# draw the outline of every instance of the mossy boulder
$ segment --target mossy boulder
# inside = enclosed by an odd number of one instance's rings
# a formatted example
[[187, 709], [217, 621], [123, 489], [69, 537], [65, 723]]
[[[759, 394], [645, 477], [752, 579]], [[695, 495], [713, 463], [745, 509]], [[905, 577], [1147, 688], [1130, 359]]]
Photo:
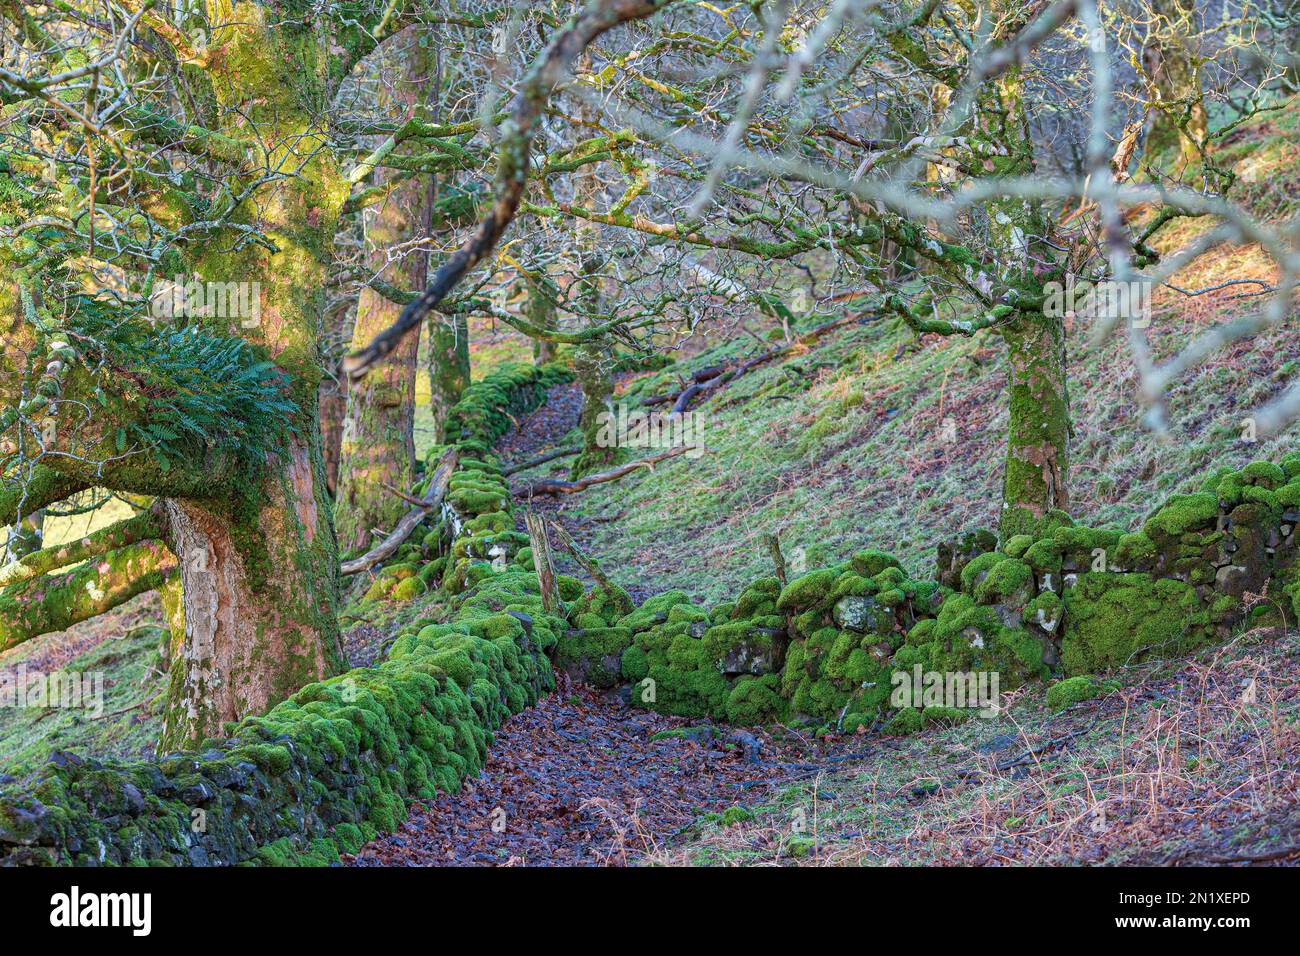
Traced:
[[1116, 682], [1102, 679], [1092, 675], [1077, 675], [1056, 682], [1049, 686], [1046, 696], [1046, 705], [1051, 712], [1058, 712], [1077, 703], [1096, 698], [1112, 692], [1119, 686]]
[[574, 679], [602, 689], [615, 686], [621, 679], [621, 661], [632, 640], [632, 631], [623, 627], [598, 627], [568, 631], [560, 637], [553, 658], [555, 665]]
[[1154, 653], [1164, 657], [1183, 653], [1208, 639], [1209, 615], [1191, 584], [1141, 573], [1081, 573], [1075, 586], [1065, 591], [1065, 625], [1062, 637], [1062, 665], [1069, 676], [1115, 669]]

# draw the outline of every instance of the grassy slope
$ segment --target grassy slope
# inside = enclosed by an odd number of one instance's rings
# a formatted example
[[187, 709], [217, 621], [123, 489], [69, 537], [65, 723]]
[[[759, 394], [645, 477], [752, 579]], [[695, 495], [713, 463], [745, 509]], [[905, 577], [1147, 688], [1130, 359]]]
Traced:
[[162, 631], [149, 623], [161, 619], [155, 595], [142, 595], [110, 614], [103, 615], [66, 631], [27, 642], [0, 656], [0, 688], [11, 687], [24, 673], [28, 679], [57, 672], [102, 680], [102, 705], [96, 699], [90, 707], [0, 707], [0, 772], [18, 776], [38, 767], [54, 749], [85, 755], [137, 759], [151, 755], [162, 722], [148, 704], [166, 689], [165, 675], [160, 671], [158, 648]]
[[[1186, 659], [1145, 664], [1121, 671], [1119, 692], [1051, 714], [1041, 685], [1010, 694], [1008, 713], [898, 739], [864, 738], [853, 759], [810, 767], [804, 782], [770, 791], [761, 786], [746, 793], [748, 810], [710, 817], [647, 856], [648, 863], [751, 864], [1255, 863], [1295, 859], [1300, 816], [1293, 797], [1300, 780], [1300, 636], [1254, 632]], [[770, 566], [757, 536], [777, 530], [787, 555], [802, 545], [812, 566], [870, 545], [893, 551], [918, 573], [930, 568], [931, 543], [966, 525], [994, 526], [1000, 489], [1005, 373], [996, 340], [927, 337], [918, 343], [894, 323], [874, 322], [822, 343], [813, 352], [744, 379], [703, 407], [711, 455], [694, 464], [676, 460], [634, 479], [590, 490], [567, 506], [572, 522], [626, 512], [617, 523], [590, 523], [590, 547], [623, 583], [660, 589], [676, 585], [708, 601], [726, 598]], [[1120, 344], [1089, 348], [1084, 328], [1071, 330], [1071, 389], [1076, 431], [1072, 486], [1076, 518], [1128, 526], [1212, 467], [1277, 456], [1294, 448], [1296, 426], [1272, 442], [1242, 442], [1242, 419], [1300, 371], [1300, 332], [1293, 325], [1223, 352], [1185, 377], [1169, 394], [1170, 435], [1163, 441], [1140, 426], [1134, 374]], [[1257, 214], [1270, 220], [1292, 216], [1300, 205], [1300, 117], [1294, 112], [1256, 124], [1226, 148]], [[1231, 289], [1191, 299], [1165, 289], [1156, 296], [1152, 338], [1160, 354], [1252, 304], [1230, 300]], [[1276, 278], [1259, 249], [1244, 245], [1205, 257], [1173, 280], [1189, 290], [1232, 278]], [[1185, 219], [1161, 233], [1163, 251], [1177, 250], [1204, 231], [1206, 223]], [[666, 390], [670, 375], [635, 383], [628, 400]], [[708, 366], [742, 342], [697, 357], [692, 367]], [[951, 415], [959, 440], [945, 443], [940, 424]]]

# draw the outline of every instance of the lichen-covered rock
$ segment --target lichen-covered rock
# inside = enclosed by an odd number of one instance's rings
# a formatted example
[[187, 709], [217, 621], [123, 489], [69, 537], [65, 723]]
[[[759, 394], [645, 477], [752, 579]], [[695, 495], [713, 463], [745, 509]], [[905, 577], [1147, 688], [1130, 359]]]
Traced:
[[882, 618], [887, 617], [892, 625], [893, 617], [892, 612], [878, 604], [873, 598], [864, 596], [846, 596], [836, 603], [833, 610], [833, 618], [837, 626], [862, 633], [872, 632], [876, 631]]
[[954, 540], [942, 542], [938, 545], [935, 576], [937, 581], [948, 588], [960, 588], [962, 571], [969, 562], [980, 555], [995, 550], [998, 544], [997, 537], [993, 532], [986, 529], [972, 529], [964, 532]]

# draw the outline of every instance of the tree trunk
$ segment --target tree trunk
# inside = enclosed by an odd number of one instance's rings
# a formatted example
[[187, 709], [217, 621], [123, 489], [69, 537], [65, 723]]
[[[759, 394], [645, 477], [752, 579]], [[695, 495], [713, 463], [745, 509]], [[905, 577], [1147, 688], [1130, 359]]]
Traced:
[[[373, 529], [389, 529], [407, 512], [408, 505], [384, 486], [407, 492], [413, 483], [414, 465], [413, 421], [419, 336], [417, 328], [392, 354], [390, 359], [371, 368], [362, 379], [352, 382], [347, 394], [347, 410], [342, 434], [339, 481], [335, 507], [335, 523], [341, 551], [346, 554], [362, 553], [370, 547]], [[422, 253], [409, 253], [388, 267], [389, 248], [411, 241], [427, 214], [428, 183], [412, 178], [397, 185], [384, 202], [366, 217], [367, 268], [378, 273], [387, 267], [387, 279], [402, 289], [423, 289], [427, 276], [427, 257]], [[396, 319], [402, 308], [369, 288], [361, 289], [353, 338], [353, 349], [361, 348]]]
[[[41, 549], [43, 536], [43, 511], [37, 510], [32, 513], [21, 515], [18, 521], [6, 531], [0, 522], [0, 532], [5, 534], [0, 552], [0, 567]], [[22, 324], [16, 288], [12, 282], [0, 283], [0, 333], [8, 339], [12, 330]], [[21, 380], [20, 370], [6, 359], [4, 350], [0, 350], [0, 374], [16, 383]]]
[[607, 345], [600, 339], [582, 343], [575, 352], [573, 365], [575, 377], [583, 392], [583, 404], [579, 419], [579, 428], [582, 434], [583, 449], [571, 468], [571, 479], [576, 480], [588, 474], [616, 464], [621, 456], [616, 440], [610, 440], [611, 432], [609, 426], [602, 427], [612, 414], [613, 381], [611, 372], [612, 358]]
[[1015, 534], [1031, 533], [1050, 508], [1069, 512], [1068, 481], [1070, 424], [1064, 326], [1061, 318], [1025, 316], [1002, 333], [1008, 349], [1008, 389], [1010, 409], [1002, 511], [999, 530], [1003, 541]]
[[449, 412], [469, 384], [471, 375], [468, 322], [464, 313], [451, 316], [431, 312], [427, 320], [428, 348], [427, 371], [430, 384], [430, 407], [434, 429], [434, 442], [441, 443], [444, 438], [445, 423]]
[[[468, 320], [465, 312], [447, 316], [431, 311], [426, 319], [427, 371], [430, 388], [430, 412], [434, 443], [441, 444], [445, 438], [445, 424], [450, 410], [458, 401], [471, 379]], [[421, 53], [429, 69], [430, 93], [427, 104], [427, 118], [433, 122], [443, 122], [447, 112], [455, 116], [456, 110], [445, 110], [442, 90], [448, 80], [442, 60], [439, 43], [431, 42]], [[424, 234], [431, 237], [435, 229], [456, 229], [459, 217], [449, 215], [440, 208], [444, 201], [441, 178], [435, 173], [429, 177], [427, 210], [422, 223]], [[456, 186], [450, 175], [447, 180], [455, 195]], [[450, 71], [453, 78], [458, 74], [459, 66]]]
[[[559, 291], [553, 280], [542, 271], [534, 278], [526, 278], [528, 298], [527, 309], [528, 322], [541, 329], [552, 331], [557, 330], [557, 312], [556, 299]], [[554, 343], [541, 339], [534, 339], [533, 346], [534, 364], [540, 366], [555, 360], [556, 351]]]
[[[574, 354], [574, 374], [583, 394], [583, 405], [579, 421], [584, 448], [571, 467], [571, 479], [576, 480], [592, 472], [602, 470], [617, 463], [620, 457], [617, 436], [610, 440], [610, 429], [601, 429], [601, 419], [613, 412], [611, 397], [613, 393], [612, 351], [607, 340], [603, 337], [581, 343]], [[597, 323], [604, 296], [601, 238], [602, 232], [599, 224], [579, 219], [576, 224], [575, 246], [579, 257], [576, 299], [586, 316], [586, 323]], [[589, 162], [575, 173], [575, 203], [582, 207], [598, 209], [603, 207], [605, 191], [598, 164]], [[594, 128], [597, 119], [590, 105], [581, 99], [575, 108], [579, 119]], [[584, 52], [579, 61], [577, 73], [591, 70], [591, 53]]]
[[341, 362], [351, 343], [355, 324], [357, 300], [350, 296], [338, 302], [327, 313], [325, 328], [325, 340], [322, 345], [327, 372], [322, 381], [319, 392], [322, 451], [326, 483], [331, 496], [337, 494], [343, 428], [347, 407], [347, 383], [341, 369]]
[[319, 450], [295, 441], [257, 491], [218, 505], [173, 499], [166, 502], [166, 518], [172, 549], [182, 556], [180, 570], [185, 640], [181, 655], [173, 664], [170, 690], [158, 751], [162, 752], [193, 745], [220, 734], [222, 722], [262, 713], [306, 684], [342, 669], [344, 662], [337, 626], [338, 559], [319, 471]]
[[[998, 329], [1007, 347], [1009, 420], [1002, 508], [998, 526], [1003, 541], [1013, 535], [1032, 532], [1050, 509], [1068, 510], [1068, 457], [1070, 428], [1065, 337], [1063, 316], [1048, 316], [1045, 309], [1027, 306]], [[989, 238], [1002, 284], [1030, 302], [1041, 302], [1043, 283], [1033, 264], [1054, 261], [1049, 225], [1038, 202], [1009, 196], [987, 204]], [[1025, 105], [1022, 73], [1018, 66], [1005, 70], [984, 92], [976, 143], [980, 160], [991, 163], [999, 176], [1032, 176], [1035, 170], [1034, 148]]]

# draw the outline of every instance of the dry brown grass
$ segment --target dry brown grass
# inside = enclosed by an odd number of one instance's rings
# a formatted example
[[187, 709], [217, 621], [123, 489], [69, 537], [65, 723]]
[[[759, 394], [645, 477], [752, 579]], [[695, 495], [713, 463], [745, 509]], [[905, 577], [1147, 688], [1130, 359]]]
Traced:
[[690, 837], [646, 854], [644, 861], [657, 864], [968, 865], [1236, 863], [1299, 863], [1300, 846], [1300, 638], [1257, 631], [1185, 661], [1132, 667], [1124, 673], [1125, 687], [1105, 699], [1084, 702], [1053, 716], [1044, 710], [1041, 687], [1023, 690], [1005, 717], [873, 743], [866, 758], [816, 773], [795, 787], [766, 797], [753, 823], [701, 828]]

